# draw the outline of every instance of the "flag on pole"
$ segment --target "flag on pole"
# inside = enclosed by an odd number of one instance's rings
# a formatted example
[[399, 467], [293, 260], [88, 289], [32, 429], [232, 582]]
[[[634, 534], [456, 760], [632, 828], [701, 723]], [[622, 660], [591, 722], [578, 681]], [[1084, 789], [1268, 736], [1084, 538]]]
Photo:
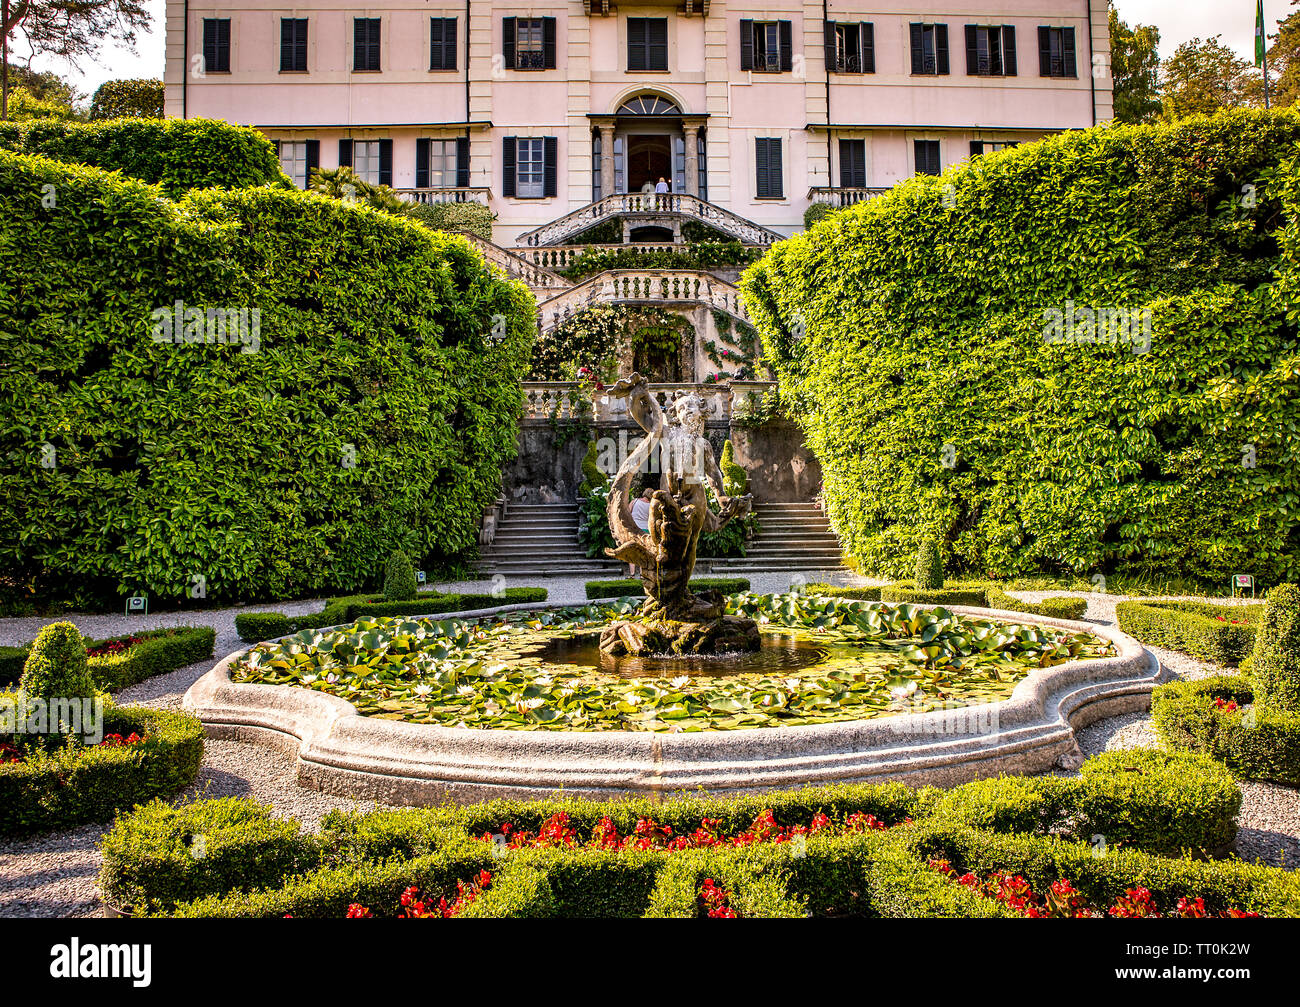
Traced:
[[1255, 31], [1255, 66], [1260, 67], [1264, 66], [1266, 55], [1266, 41], [1263, 5], [1263, 0], [1257, 0], [1257, 21]]

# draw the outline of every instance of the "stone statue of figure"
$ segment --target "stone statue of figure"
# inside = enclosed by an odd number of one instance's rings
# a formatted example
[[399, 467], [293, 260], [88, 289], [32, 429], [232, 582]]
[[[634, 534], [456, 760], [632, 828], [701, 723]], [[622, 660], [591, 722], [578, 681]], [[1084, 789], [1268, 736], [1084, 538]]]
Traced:
[[[751, 509], [752, 496], [729, 498], [724, 494], [722, 475], [705, 432], [705, 403], [697, 393], [676, 397], [666, 415], [650, 393], [645, 377], [636, 373], [616, 383], [610, 394], [628, 399], [628, 411], [647, 434], [623, 463], [612, 482], [608, 506], [609, 525], [617, 545], [606, 553], [638, 567], [647, 598], [637, 620], [612, 625], [604, 634], [601, 647], [611, 653], [698, 653], [758, 649], [758, 630], [751, 620], [723, 616], [723, 599], [715, 591], [694, 596], [689, 587], [700, 533], [719, 529]], [[643, 470], [656, 446], [660, 453], [661, 485], [651, 498], [648, 530], [641, 530], [631, 518], [632, 486], [638, 472]], [[706, 485], [712, 487], [719, 501], [719, 512], [709, 511]]]

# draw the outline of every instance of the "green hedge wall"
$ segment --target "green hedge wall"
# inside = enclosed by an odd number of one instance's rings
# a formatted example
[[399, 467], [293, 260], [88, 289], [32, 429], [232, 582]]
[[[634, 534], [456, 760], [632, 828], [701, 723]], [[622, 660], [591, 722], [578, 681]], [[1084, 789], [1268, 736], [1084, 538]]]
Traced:
[[[777, 245], [743, 276], [742, 287], [784, 400], [822, 466], [828, 510], [848, 553], [880, 576], [906, 576], [921, 539], [939, 536], [948, 568], [1001, 578], [1043, 571], [1101, 571], [1222, 580], [1243, 569], [1272, 584], [1300, 574], [1300, 471], [1292, 432], [1300, 420], [1300, 355], [1295, 328], [1300, 189], [1291, 160], [1300, 136], [1300, 116], [1290, 110], [1229, 112], [1156, 126], [1106, 126], [1063, 134], [952, 168], [939, 177], [919, 176]], [[1088, 343], [1085, 310], [1150, 310], [1151, 347]], [[1076, 342], [1046, 342], [1050, 321], [1074, 307]]]
[[1067, 596], [1048, 597], [1037, 603], [1020, 600], [1007, 593], [998, 586], [979, 583], [950, 583], [946, 588], [923, 590], [914, 588], [910, 581], [879, 587], [844, 588], [828, 584], [809, 584], [804, 591], [810, 594], [848, 598], [897, 604], [902, 603], [983, 607], [1063, 619], [1081, 620], [1087, 612], [1088, 603], [1086, 598]]
[[532, 602], [544, 602], [549, 594], [545, 588], [507, 588], [500, 598], [489, 593], [456, 593], [424, 592], [412, 601], [388, 602], [380, 596], [354, 596], [329, 600], [323, 612], [294, 616], [273, 612], [241, 613], [236, 616], [235, 629], [243, 641], [252, 642], [279, 638], [305, 629], [320, 628], [348, 623], [366, 617], [418, 616]]
[[[435, 897], [485, 869], [494, 882], [467, 916], [697, 916], [699, 883], [708, 876], [732, 892], [731, 904], [743, 916], [866, 915], [870, 916], [1007, 915], [998, 903], [974, 895], [926, 866], [927, 857], [941, 855], [980, 871], [1009, 868], [1031, 878], [1038, 890], [1065, 875], [1098, 901], [1109, 902], [1131, 884], [1148, 884], [1166, 910], [1178, 897], [1203, 895], [1212, 908], [1232, 906], [1278, 915], [1300, 915], [1300, 879], [1290, 872], [1234, 862], [1204, 862], [1178, 857], [1185, 850], [1202, 850], [1232, 839], [1241, 793], [1222, 767], [1203, 757], [1155, 752], [1120, 752], [1088, 763], [1079, 778], [1007, 778], [964, 785], [949, 791], [890, 784], [837, 786], [722, 798], [703, 795], [596, 802], [571, 798], [415, 809], [331, 811], [314, 835], [303, 834], [295, 821], [271, 819], [268, 807], [248, 799], [199, 802], [178, 810], [158, 803], [121, 818], [104, 841], [101, 883], [110, 902], [157, 915], [224, 917], [342, 917], [352, 901], [390, 913], [404, 888], [415, 884]], [[873, 815], [891, 829], [808, 837], [798, 851], [774, 844], [669, 852], [580, 848], [498, 851], [478, 838], [506, 823], [531, 832], [560, 811], [584, 843], [604, 816], [625, 836], [645, 817], [684, 836], [711, 818], [719, 835], [741, 833], [767, 808], [782, 826], [810, 825], [819, 812], [838, 822], [857, 812]], [[204, 863], [188, 854], [196, 835], [217, 855]], [[1107, 836], [1108, 847], [1100, 856], [1090, 841], [1092, 831]]]
[[1147, 644], [1183, 652], [1204, 660], [1227, 666], [1235, 666], [1251, 653], [1255, 638], [1255, 628], [1263, 613], [1263, 605], [1230, 606], [1196, 602], [1162, 602], [1126, 601], [1116, 605], [1117, 625], [1122, 631]]
[[[1254, 685], [1246, 676], [1235, 675], [1169, 683], [1154, 690], [1152, 698], [1152, 719], [1162, 738], [1174, 748], [1204, 753], [1224, 763], [1231, 771], [1245, 778], [1267, 780], [1293, 787], [1300, 787], [1300, 714], [1272, 710], [1257, 705], [1243, 709], [1254, 702]], [[1216, 706], [1215, 700], [1237, 703], [1238, 709], [1228, 710]]]
[[[587, 582], [585, 586], [586, 597], [590, 600], [628, 596], [638, 596], [644, 594], [644, 587], [640, 579], [627, 578]], [[718, 578], [695, 578], [690, 581], [691, 591], [717, 590], [726, 595], [750, 590], [749, 579], [738, 577], [720, 577]]]
[[272, 143], [257, 130], [212, 119], [143, 119], [121, 118], [86, 123], [45, 120], [0, 123], [0, 149], [119, 171], [132, 178], [159, 185], [168, 196], [179, 197], [189, 189], [213, 187], [228, 189], [267, 185], [291, 189], [292, 184], [282, 171]]
[[147, 737], [143, 744], [114, 747], [76, 747], [60, 749], [44, 760], [0, 765], [0, 835], [19, 835], [52, 830], [109, 819], [113, 814], [160, 796], [172, 794], [194, 781], [202, 760], [204, 731], [198, 719], [182, 712], [136, 707], [119, 707], [105, 703], [103, 723], [105, 734], [116, 733], [126, 736], [134, 732]]
[[[172, 627], [98, 640], [86, 639], [87, 650], [136, 637], [138, 642], [122, 653], [88, 657], [88, 667], [98, 688], [108, 691], [115, 691], [157, 675], [170, 672], [213, 656], [216, 631], [209, 627]], [[17, 647], [0, 647], [0, 688], [18, 683], [31, 646]]]
[[[431, 563], [474, 549], [483, 507], [497, 493], [502, 463], [514, 453], [520, 384], [535, 332], [534, 303], [524, 286], [490, 270], [465, 240], [315, 194], [268, 189], [201, 190], [172, 205], [152, 187], [95, 170], [0, 152], [0, 268], [7, 280], [0, 311], [7, 366], [0, 373], [0, 454], [12, 461], [0, 473], [0, 561], [10, 593], [98, 602], [142, 590], [154, 598], [187, 602], [202, 576], [207, 601], [299, 596], [371, 583], [394, 548]], [[192, 308], [260, 310], [260, 337], [239, 344], [159, 342], [165, 310], [178, 300]], [[494, 316], [506, 318], [505, 336], [492, 338]], [[42, 205], [46, 185], [54, 186], [56, 205]]]

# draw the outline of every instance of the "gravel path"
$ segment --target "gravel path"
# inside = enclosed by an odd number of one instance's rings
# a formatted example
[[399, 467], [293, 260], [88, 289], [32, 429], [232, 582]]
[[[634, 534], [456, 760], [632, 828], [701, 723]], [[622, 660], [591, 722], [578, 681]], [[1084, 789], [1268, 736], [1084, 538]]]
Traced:
[[[0, 917], [82, 917], [100, 914], [96, 877], [100, 863], [98, 847], [105, 825], [88, 826], [16, 840], [0, 840]], [[244, 743], [208, 740], [197, 783], [178, 798], [248, 796], [273, 804], [280, 813], [297, 817], [310, 829], [330, 809], [359, 807], [355, 801], [298, 788], [292, 759], [275, 751]], [[1300, 862], [1300, 791], [1265, 783], [1242, 783], [1243, 799], [1237, 850], [1242, 857], [1292, 869]], [[275, 605], [144, 616], [104, 615], [65, 615], [87, 634], [100, 638], [132, 631], [174, 625], [210, 625], [217, 631], [215, 654], [219, 659], [243, 646], [234, 630], [234, 616], [245, 611], [318, 612], [323, 601], [302, 601]], [[1080, 746], [1086, 756], [1113, 749], [1157, 746], [1148, 714], [1136, 713], [1105, 719], [1079, 732]], [[177, 709], [187, 688], [216, 664], [215, 658], [133, 686], [117, 694], [118, 702]], [[0, 618], [0, 644], [15, 645], [31, 640], [41, 626], [57, 618]], [[1200, 678], [1227, 670], [1172, 652], [1155, 649], [1155, 655], [1181, 678]], [[553, 601], [582, 602], [584, 579], [568, 577], [532, 581], [548, 588]], [[755, 592], [783, 591], [800, 582], [800, 574], [773, 573], [750, 576]], [[1102, 624], [1114, 624], [1114, 606], [1123, 596], [1090, 595], [1087, 619]], [[805, 574], [801, 582], [867, 583], [842, 572]], [[437, 585], [444, 590], [481, 590], [492, 585], [490, 580]], [[1012, 592], [1027, 601], [1069, 592]]]

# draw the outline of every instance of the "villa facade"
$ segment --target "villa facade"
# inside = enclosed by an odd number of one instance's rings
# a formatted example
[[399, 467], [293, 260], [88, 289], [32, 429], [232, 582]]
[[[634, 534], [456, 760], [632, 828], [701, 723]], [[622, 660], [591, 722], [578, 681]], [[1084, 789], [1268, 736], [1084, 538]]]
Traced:
[[909, 177], [1011, 144], [1108, 120], [1112, 114], [1106, 5], [1100, 0], [930, 0], [739, 3], [705, 0], [615, 6], [596, 0], [541, 6], [510, 0], [487, 3], [396, 0], [372, 9], [329, 0], [291, 8], [273, 0], [167, 0], [166, 114], [254, 124], [278, 144], [284, 169], [301, 186], [311, 168], [349, 164], [364, 177], [425, 201], [475, 200], [497, 213], [494, 236], [501, 245], [551, 244], [538, 229], [609, 195], [659, 189], [692, 196], [781, 236], [799, 230], [809, 202], [849, 205]]

